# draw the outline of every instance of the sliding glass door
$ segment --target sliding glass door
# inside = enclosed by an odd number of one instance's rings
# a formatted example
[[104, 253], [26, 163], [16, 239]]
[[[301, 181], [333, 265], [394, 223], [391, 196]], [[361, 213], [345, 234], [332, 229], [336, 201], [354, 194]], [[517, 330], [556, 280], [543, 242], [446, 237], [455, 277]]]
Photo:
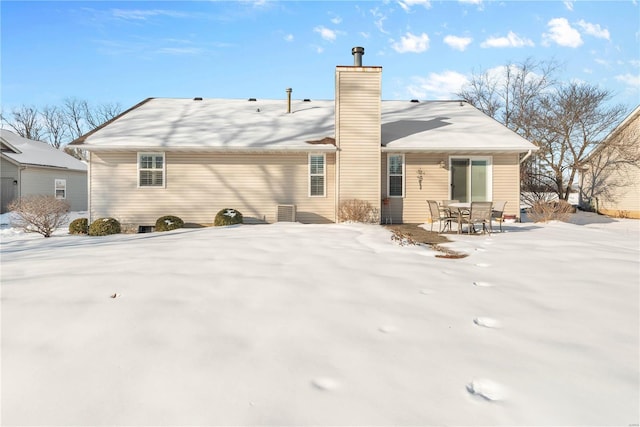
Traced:
[[450, 174], [451, 198], [462, 202], [483, 201], [491, 201], [492, 197], [491, 192], [492, 185], [491, 172], [491, 157], [455, 157], [450, 159]]

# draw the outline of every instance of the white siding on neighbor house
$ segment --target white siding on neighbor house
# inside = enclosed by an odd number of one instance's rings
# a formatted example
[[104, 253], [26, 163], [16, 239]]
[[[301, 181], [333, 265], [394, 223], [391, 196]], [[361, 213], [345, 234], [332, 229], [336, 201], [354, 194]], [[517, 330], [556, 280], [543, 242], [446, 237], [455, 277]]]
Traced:
[[338, 168], [339, 200], [359, 199], [371, 203], [377, 210], [380, 206], [380, 170], [381, 154], [380, 149], [381, 133], [381, 67], [336, 67], [336, 142], [339, 149]]
[[230, 154], [165, 152], [166, 171], [164, 188], [139, 188], [137, 174], [137, 152], [93, 153], [91, 157], [91, 221], [101, 217], [114, 217], [124, 224], [143, 225], [154, 225], [157, 218], [164, 215], [176, 215], [188, 223], [211, 224], [217, 212], [224, 208], [234, 208], [242, 213], [246, 222], [276, 222], [276, 205], [296, 205], [296, 219], [300, 222], [322, 223], [334, 221], [335, 183], [335, 153], [326, 154], [326, 197], [309, 197], [309, 170], [307, 153], [289, 154]]
[[609, 194], [598, 198], [597, 205], [599, 212], [608, 215], [617, 217], [640, 218], [640, 167], [632, 165], [624, 165], [611, 173], [607, 180], [607, 187]]
[[48, 168], [44, 168], [29, 166], [21, 171], [20, 178], [20, 197], [24, 197], [30, 195], [50, 195], [55, 196], [55, 179], [66, 179], [66, 200], [69, 202], [71, 211], [82, 211], [87, 210], [87, 173], [84, 171], [75, 171], [62, 169]]
[[[586, 197], [592, 197], [591, 204], [600, 213], [616, 217], [640, 218], [640, 164], [622, 164], [615, 161], [621, 157], [619, 149], [605, 147], [589, 161], [591, 168], [595, 168], [598, 175], [597, 184], [593, 185], [592, 169], [587, 169], [581, 186]], [[640, 114], [638, 108], [627, 118], [623, 121], [605, 141], [615, 147], [624, 146], [625, 155], [633, 157], [640, 155]], [[599, 163], [604, 166], [598, 168]]]
[[[389, 206], [383, 206], [381, 220], [389, 219], [396, 223], [425, 223], [429, 217], [427, 200], [435, 200], [439, 202], [450, 199], [450, 189], [449, 168], [440, 168], [440, 162], [444, 161], [445, 165], [449, 165], [449, 157], [445, 154], [417, 153], [406, 153], [405, 158], [405, 198], [389, 198]], [[492, 191], [493, 201], [507, 201], [505, 213], [519, 215], [519, 154], [501, 154], [492, 156], [492, 174], [493, 180]], [[387, 195], [387, 166], [385, 153], [381, 167], [382, 175], [381, 183], [383, 196]], [[420, 184], [419, 176], [423, 176]]]

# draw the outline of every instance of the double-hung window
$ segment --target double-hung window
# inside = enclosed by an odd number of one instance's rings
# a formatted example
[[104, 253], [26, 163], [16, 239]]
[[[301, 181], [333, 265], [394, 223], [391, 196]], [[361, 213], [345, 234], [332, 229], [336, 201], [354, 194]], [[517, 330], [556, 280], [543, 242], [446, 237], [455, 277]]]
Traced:
[[138, 187], [164, 187], [165, 183], [164, 174], [165, 176], [165, 168], [164, 153], [138, 153]]
[[66, 179], [55, 179], [54, 182], [54, 187], [55, 197], [58, 199], [66, 199]]
[[309, 193], [310, 197], [324, 197], [326, 192], [326, 159], [325, 154], [309, 154], [308, 160], [309, 166]]
[[387, 158], [387, 166], [388, 170], [387, 177], [387, 189], [389, 197], [404, 197], [404, 154], [389, 154]]

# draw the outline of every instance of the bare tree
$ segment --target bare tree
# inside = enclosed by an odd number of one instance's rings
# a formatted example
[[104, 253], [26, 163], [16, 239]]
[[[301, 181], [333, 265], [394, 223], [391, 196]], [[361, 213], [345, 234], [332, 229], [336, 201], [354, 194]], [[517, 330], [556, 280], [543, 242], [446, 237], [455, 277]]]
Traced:
[[36, 107], [30, 106], [20, 106], [22, 107], [12, 109], [10, 119], [2, 115], [2, 122], [6, 123], [19, 135], [25, 138], [39, 141], [42, 140], [45, 135], [45, 130], [40, 118], [40, 113]]
[[554, 182], [554, 191], [560, 199], [567, 200], [577, 175], [587, 155], [620, 120], [625, 112], [624, 105], [607, 105], [612, 96], [610, 91], [585, 83], [570, 83], [561, 86], [556, 90], [540, 97], [540, 108], [534, 119], [535, 140], [540, 148], [538, 158], [542, 168]]
[[123, 110], [119, 103], [105, 103], [92, 106], [88, 101], [75, 98], [66, 98], [62, 106], [46, 106], [41, 110], [32, 106], [23, 106], [13, 109], [9, 115], [0, 112], [0, 121], [11, 128], [19, 135], [26, 138], [46, 142], [57, 148], [63, 148], [70, 154], [82, 159], [80, 151], [76, 149], [70, 149], [65, 145], [116, 116]]
[[17, 214], [19, 218], [15, 223], [26, 232], [35, 232], [49, 238], [53, 232], [57, 228], [64, 224], [68, 217], [69, 208], [69, 204], [66, 200], [58, 199], [54, 196], [46, 195], [30, 195], [13, 201], [8, 206], [10, 210]]
[[85, 119], [90, 129], [95, 128], [110, 120], [122, 112], [122, 106], [118, 103], [105, 103], [92, 107], [88, 103], [84, 102], [85, 112]]
[[87, 131], [86, 112], [89, 110], [87, 101], [74, 98], [66, 98], [64, 101], [63, 109], [71, 139], [74, 140], [83, 135]]
[[556, 83], [555, 75], [559, 66], [555, 61], [536, 61], [529, 58], [520, 63], [509, 63], [496, 70], [488, 70], [478, 74], [473, 74], [470, 81], [457, 95], [464, 99], [485, 113], [526, 138], [530, 136], [532, 112], [536, 111], [539, 107], [538, 98], [544, 93], [551, 89]]
[[45, 106], [42, 110], [41, 114], [47, 137], [47, 142], [54, 147], [60, 149], [67, 141], [68, 129], [66, 117], [61, 109], [55, 106]]
[[560, 84], [555, 76], [559, 66], [555, 61], [536, 61], [528, 59], [521, 63], [510, 63], [501, 68], [501, 72], [489, 71], [473, 75], [470, 81], [458, 94], [467, 101], [539, 147], [539, 151], [527, 159], [521, 168], [521, 178], [522, 188], [530, 198], [529, 202], [550, 200], [550, 193], [562, 199], [567, 199], [582, 161], [586, 155], [602, 137], [605, 130], [609, 129], [619, 120], [624, 109], [620, 106], [606, 107], [612, 93], [587, 84]]

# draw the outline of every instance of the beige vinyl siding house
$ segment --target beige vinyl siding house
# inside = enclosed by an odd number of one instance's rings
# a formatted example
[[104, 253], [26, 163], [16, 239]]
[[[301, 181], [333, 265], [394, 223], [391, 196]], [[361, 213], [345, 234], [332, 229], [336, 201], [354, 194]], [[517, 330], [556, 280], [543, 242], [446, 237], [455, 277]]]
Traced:
[[581, 181], [580, 205], [595, 209], [600, 213], [616, 217], [640, 218], [640, 105], [626, 117], [603, 141], [588, 157], [584, 164]]
[[[90, 220], [108, 216], [118, 219], [129, 228], [152, 226], [161, 215], [177, 215], [188, 223], [210, 223], [221, 208], [239, 209], [247, 222], [273, 222], [290, 219], [305, 223], [337, 222], [340, 203], [353, 199], [368, 202], [381, 222], [425, 222], [428, 218], [427, 199], [446, 200], [457, 194], [462, 201], [483, 200], [507, 200], [507, 213], [519, 214], [519, 176], [521, 159], [536, 147], [464, 101], [381, 101], [382, 67], [362, 66], [354, 47], [354, 66], [337, 66], [335, 72], [335, 100], [291, 100], [291, 89], [286, 100], [196, 98], [192, 99], [149, 98], [72, 143], [90, 153], [89, 200]], [[295, 211], [295, 218], [278, 215], [288, 207]]]
[[87, 209], [88, 202], [87, 175], [87, 165], [71, 156], [43, 142], [30, 140], [5, 129], [1, 129], [1, 158], [0, 171], [2, 184], [0, 196], [2, 213], [6, 212], [9, 203], [14, 199], [31, 195], [52, 195], [69, 202], [71, 211], [83, 211]]
[[[296, 205], [296, 220], [303, 222], [325, 223], [334, 221], [335, 204], [335, 153], [326, 154], [326, 192], [324, 196], [309, 196], [309, 155], [305, 153], [279, 154], [225, 154], [205, 152], [199, 153], [166, 151], [165, 158], [164, 185], [157, 187], [140, 187], [138, 180], [138, 152], [93, 152], [90, 157], [91, 211], [92, 218], [115, 217], [124, 224], [153, 225], [158, 217], [165, 215], [176, 215], [191, 223], [211, 224], [217, 211], [226, 207], [236, 208], [243, 213], [245, 222], [276, 222], [276, 205]], [[101, 194], [109, 194], [109, 197], [95, 197]], [[114, 181], [113, 176], [120, 177]]]

